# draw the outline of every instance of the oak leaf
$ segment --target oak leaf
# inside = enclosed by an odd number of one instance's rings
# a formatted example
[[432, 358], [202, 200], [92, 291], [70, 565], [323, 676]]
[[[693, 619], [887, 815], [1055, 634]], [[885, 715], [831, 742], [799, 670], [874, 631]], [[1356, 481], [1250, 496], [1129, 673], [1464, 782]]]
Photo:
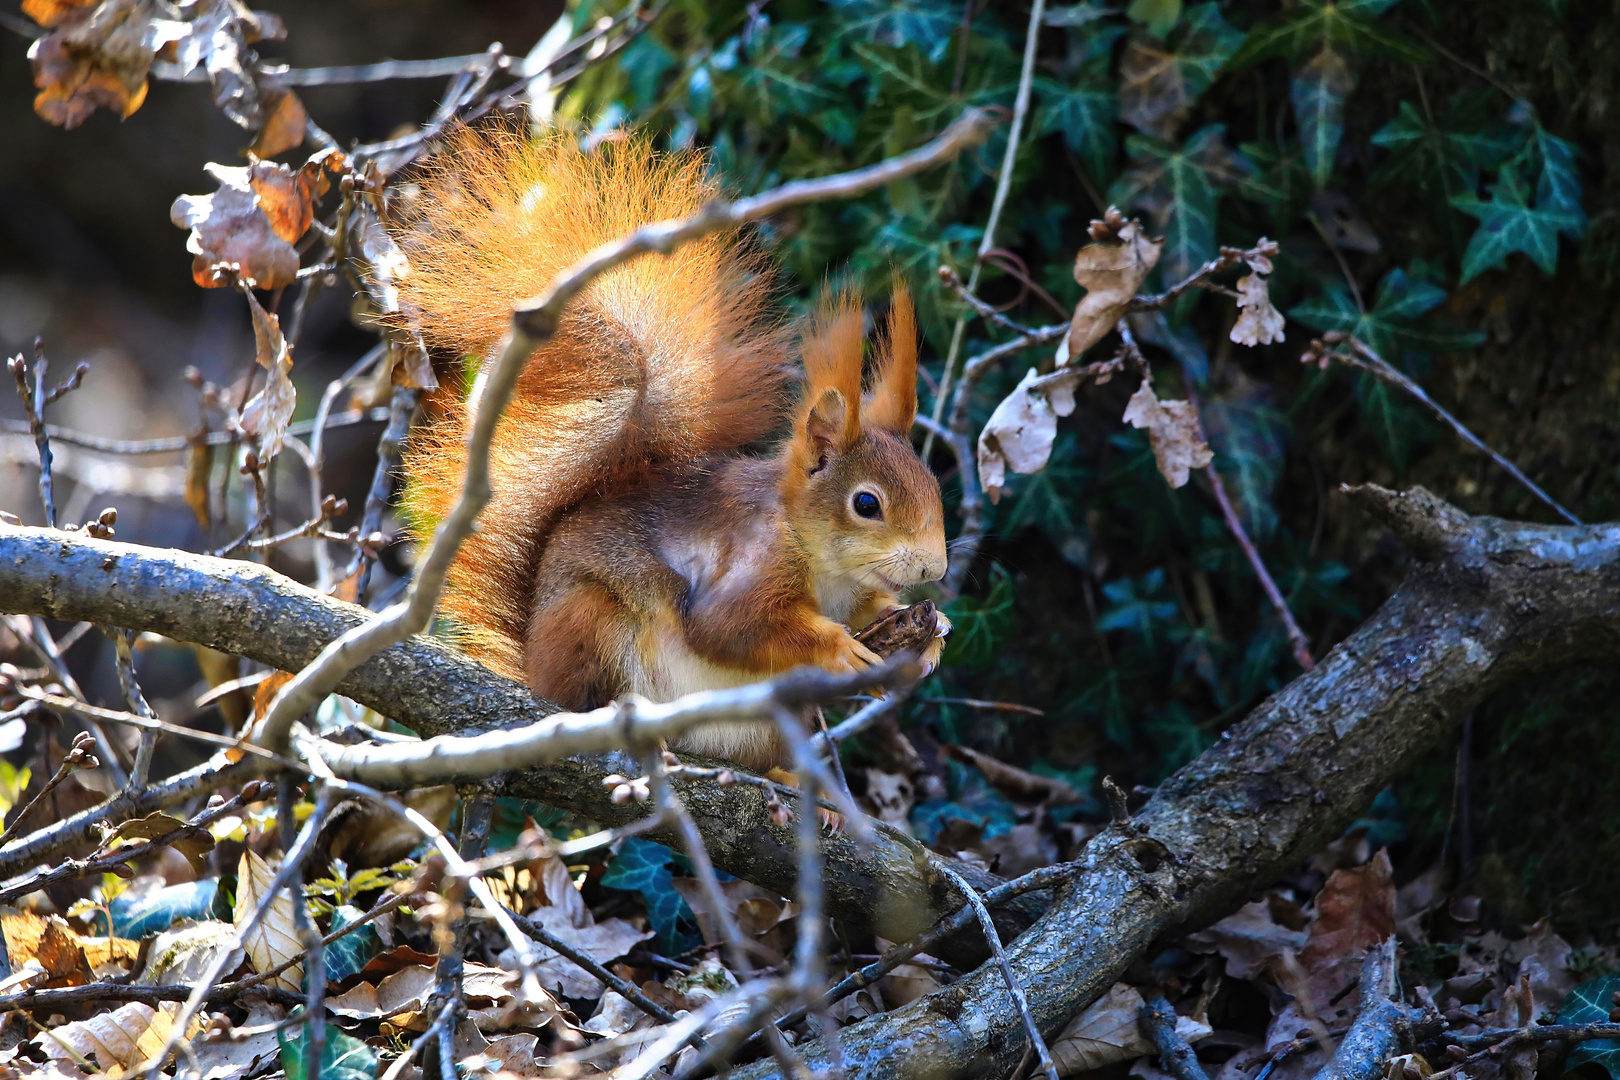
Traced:
[[977, 451], [977, 462], [981, 484], [993, 503], [999, 501], [1007, 469], [1026, 475], [1039, 471], [1049, 460], [1056, 433], [1058, 418], [1071, 415], [1075, 406], [1074, 392], [1082, 373], [1077, 368], [1061, 368], [1043, 377], [1032, 368], [1013, 391], [997, 406], [980, 435]]
[[[1051, 1043], [1049, 1049], [1060, 1076], [1072, 1075], [1155, 1052], [1154, 1044], [1141, 1032], [1138, 1017], [1144, 1005], [1144, 999], [1138, 990], [1123, 983], [1116, 983], [1106, 994], [1073, 1019]], [[1212, 1033], [1210, 1026], [1189, 1017], [1177, 1016], [1176, 1032], [1191, 1043]]]
[[[1276, 920], [1276, 906], [1289, 903], [1278, 896], [1249, 902], [1237, 912], [1188, 937], [1188, 946], [1198, 952], [1216, 951], [1225, 961], [1225, 972], [1228, 977], [1243, 980], [1252, 979], [1270, 968], [1274, 960], [1285, 951], [1297, 952], [1306, 945], [1307, 935], [1303, 929], [1297, 929]], [[1297, 905], [1291, 905], [1297, 913]]]
[[199, 875], [203, 872], [207, 855], [214, 848], [214, 840], [207, 830], [196, 826], [189, 826], [183, 821], [162, 813], [154, 813], [145, 817], [124, 822], [114, 833], [115, 837], [127, 840], [153, 840], [179, 831], [180, 836], [168, 845], [181, 853]]
[[1191, 470], [1208, 466], [1214, 458], [1200, 431], [1197, 412], [1189, 401], [1174, 400], [1162, 401], [1156, 398], [1149, 380], [1145, 377], [1142, 385], [1129, 400], [1123, 419], [1134, 427], [1147, 430], [1159, 470], [1173, 489], [1187, 484]]
[[[244, 932], [251, 915], [264, 902], [276, 873], [256, 852], [246, 849], [241, 857], [238, 868], [238, 889], [233, 921], [242, 946], [257, 973], [264, 973], [304, 953], [304, 948], [298, 937], [295, 920], [295, 901], [291, 890], [283, 889], [270, 901], [269, 909], [251, 932]], [[300, 990], [303, 973], [302, 962], [298, 962], [269, 980], [267, 984], [296, 992]]]
[[234, 267], [237, 276], [263, 289], [276, 289], [295, 282], [300, 259], [291, 242], [276, 229], [260, 204], [260, 197], [250, 180], [251, 167], [230, 167], [209, 162], [204, 170], [220, 184], [213, 194], [197, 196], [184, 195], [177, 198], [171, 209], [171, 221], [178, 227], [191, 229], [186, 249], [193, 253], [193, 279], [204, 288], [222, 287], [232, 283], [230, 277], [217, 271], [220, 265]]
[[147, 92], [147, 77], [155, 51], [186, 32], [187, 24], [156, 17], [153, 0], [107, 0], [94, 7], [55, 0], [44, 0], [25, 6], [25, 11], [54, 32], [36, 41], [29, 50], [36, 88], [35, 111], [48, 122], [68, 128], [76, 127], [98, 108], [107, 108], [127, 118], [141, 107]]
[[0, 921], [8, 956], [13, 967], [17, 969], [33, 960], [44, 972], [44, 980], [32, 984], [36, 987], [63, 987], [84, 985], [91, 981], [91, 966], [81, 938], [60, 915], [44, 916], [27, 911], [3, 917]]
[[298, 95], [290, 89], [280, 88], [265, 94], [266, 113], [260, 132], [247, 150], [252, 156], [263, 159], [273, 158], [302, 144], [306, 139], [308, 118], [306, 109]]
[[[1105, 238], [1087, 245], [1077, 253], [1073, 272], [1075, 280], [1088, 290], [1074, 311], [1067, 343], [1067, 362], [1073, 363], [1080, 355], [1112, 330], [1157, 262], [1164, 246], [1164, 239], [1147, 236], [1140, 222], [1133, 219], [1104, 234]], [[1109, 221], [1120, 216], [1114, 207], [1104, 220]]]
[[1284, 316], [1271, 304], [1267, 280], [1255, 272], [1238, 279], [1237, 286], [1239, 297], [1236, 302], [1241, 314], [1230, 331], [1229, 339], [1235, 343], [1250, 346], [1284, 341]]

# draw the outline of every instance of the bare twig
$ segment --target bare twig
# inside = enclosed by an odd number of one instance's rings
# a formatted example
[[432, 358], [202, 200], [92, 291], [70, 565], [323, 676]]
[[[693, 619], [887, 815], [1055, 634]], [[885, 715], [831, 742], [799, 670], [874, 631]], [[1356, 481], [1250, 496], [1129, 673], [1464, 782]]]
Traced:
[[432, 1042], [436, 1042], [441, 1031], [450, 1029], [456, 1014], [455, 1002], [450, 1002], [443, 1007], [427, 1030], [413, 1042], [407, 1050], [396, 1058], [379, 1080], [399, 1080], [414, 1059]]
[[[60, 685], [75, 702], [85, 701], [85, 695], [67, 667], [60, 649], [44, 619], [37, 617], [6, 616], [6, 621], [20, 640], [32, 650], [49, 671], [51, 679]], [[128, 780], [119, 751], [120, 747], [107, 736], [98, 719], [74, 710], [95, 737], [100, 759], [111, 775], [116, 789], [128, 788]], [[19, 687], [19, 692], [26, 696], [27, 691]]]
[[1047, 1046], [1030, 1010], [1027, 994], [1021, 981], [1011, 966], [992, 918], [983, 900], [971, 884], [950, 868], [944, 867], [942, 871], [965, 897], [977, 918], [1022, 1019], [1025, 1029], [1033, 1047], [1041, 1070], [1051, 1080], [1058, 1080], [1058, 1073]]
[[1177, 1017], [1175, 1011], [1161, 993], [1154, 993], [1145, 997], [1144, 1004], [1138, 1016], [1138, 1022], [1142, 1031], [1158, 1049], [1161, 1067], [1179, 1080], [1208, 1080], [1208, 1076], [1200, 1064], [1190, 1044], [1176, 1031]]
[[[619, 977], [603, 965], [550, 932], [544, 926], [509, 909], [508, 914], [519, 929], [537, 942], [558, 953], [593, 976], [606, 988], [618, 993], [644, 1012], [661, 1023], [672, 1023], [675, 1019], [674, 1015], [647, 997], [635, 985]], [[695, 1036], [697, 1046], [701, 1049], [702, 1038]]]
[[1207, 280], [1215, 274], [1240, 264], [1250, 258], [1274, 256], [1277, 252], [1277, 243], [1263, 240], [1252, 249], [1244, 249], [1222, 246], [1217, 256], [1201, 265], [1181, 281], [1174, 284], [1160, 294], [1140, 295], [1130, 301], [1127, 310], [1133, 312], [1157, 309], [1168, 305], [1195, 288], [1219, 288]]
[[93, 769], [99, 767], [99, 760], [89, 753], [94, 744], [94, 737], [87, 733], [82, 733], [75, 739], [72, 747], [55, 773], [35, 796], [24, 805], [13, 817], [11, 822], [0, 835], [0, 849], [10, 842], [36, 807], [59, 785], [70, 775], [80, 769]]
[[[387, 354], [387, 342], [380, 342], [351, 365], [339, 378], [331, 380], [324, 392], [316, 413], [310, 438], [310, 458], [308, 467], [310, 482], [310, 508], [312, 517], [321, 517], [325, 506], [324, 476], [325, 460], [325, 434], [333, 406], [338, 396], [357, 378]], [[314, 546], [317, 575], [316, 587], [323, 592], [330, 591], [334, 584], [335, 572], [330, 553], [325, 543], [319, 543]]]
[[1316, 1074], [1315, 1080], [1373, 1080], [1382, 1075], [1387, 1061], [1411, 1041], [1413, 1021], [1422, 1013], [1394, 998], [1397, 976], [1395, 938], [1391, 938], [1368, 951], [1361, 972], [1359, 1013], [1329, 1063]]
[[[1028, 111], [1040, 29], [1045, 11], [1045, 0], [1034, 0], [1028, 21], [1021, 71], [1007, 143], [991, 208], [966, 288], [969, 294], [976, 289], [986, 254], [995, 248], [995, 235], [1010, 188], [1025, 119]], [[958, 318], [953, 331], [931, 417], [934, 425], [940, 425], [953, 382], [955, 366], [967, 322], [964, 315]], [[930, 454], [936, 433], [934, 428], [927, 428], [921, 454], [925, 461]]]
[[456, 502], [441, 522], [418, 567], [405, 599], [333, 642], [281, 689], [267, 710], [260, 732], [264, 744], [278, 751], [286, 746], [293, 723], [327, 694], [357, 665], [426, 627], [441, 594], [449, 567], [491, 494], [489, 467], [493, 436], [525, 360], [554, 333], [568, 304], [598, 276], [646, 252], [664, 252], [710, 233], [756, 221], [793, 206], [855, 196], [947, 161], [986, 137], [993, 122], [984, 110], [970, 109], [938, 137], [919, 149], [863, 169], [813, 180], [795, 181], [748, 199], [712, 202], [694, 216], [644, 226], [625, 238], [599, 247], [553, 281], [547, 292], [514, 306], [511, 328], [494, 357], [480, 374], [472, 406], [465, 478]]
[[300, 768], [298, 763], [240, 739], [168, 722], [152, 717], [87, 704], [79, 700], [52, 693], [31, 686], [19, 685], [14, 689], [18, 695], [57, 710], [85, 718], [131, 726], [146, 732], [165, 733], [224, 748], [243, 752], [288, 768]]
[[[115, 645], [115, 665], [123, 695], [133, 714], [149, 720], [157, 719], [156, 713], [147, 701], [139, 685], [134, 668], [132, 644], [135, 636], [133, 631], [114, 627], [108, 632]], [[131, 771], [130, 782], [136, 788], [144, 787], [148, 783], [152, 756], [155, 748], [158, 731], [150, 727], [143, 727]]]
[[1427, 394], [1423, 388], [1403, 372], [1396, 368], [1365, 343], [1340, 333], [1324, 334], [1324, 341], [1329, 345], [1349, 344], [1350, 351], [1312, 347], [1302, 357], [1303, 361], [1316, 362], [1324, 366], [1330, 360], [1336, 360], [1365, 371], [1403, 390], [1425, 406], [1448, 426], [1466, 443], [1483, 453], [1553, 511], [1570, 524], [1579, 525], [1581, 521], [1523, 473], [1515, 464], [1492, 448], [1464, 425], [1452, 414]]
[[[197, 440], [193, 435], [141, 440], [123, 440], [107, 439], [45, 423], [42, 430], [52, 440], [105, 454], [126, 455], [141, 455], [183, 452]], [[388, 418], [388, 408], [378, 408], [350, 410], [330, 416], [320, 430], [325, 430], [373, 422], [385, 422]], [[231, 445], [241, 439], [238, 434], [224, 430], [208, 432], [201, 442], [211, 446]], [[302, 436], [317, 430], [316, 420], [289, 423], [287, 434]], [[0, 431], [17, 434], [27, 434], [31, 431], [27, 422], [8, 420], [0, 421]]]
[[[166, 1002], [185, 1001], [196, 988], [183, 984], [159, 986], [144, 986], [98, 981], [81, 986], [27, 990], [0, 996], [0, 1015], [16, 1011], [56, 1011], [66, 1006], [108, 1001], [144, 1003], [155, 1007]], [[262, 987], [256, 992], [263, 994], [270, 1003], [286, 1005], [302, 1004], [304, 996], [276, 987]], [[235, 1000], [239, 992], [232, 984], [224, 984], [210, 991], [204, 998], [207, 1005], [223, 1005]]]
[[41, 470], [39, 487], [48, 525], [54, 528], [58, 524], [52, 484], [52, 459], [47, 428], [44, 422], [44, 408], [80, 385], [90, 366], [83, 362], [77, 365], [74, 374], [53, 389], [47, 390], [45, 379], [48, 368], [41, 339], [35, 339], [35, 360], [32, 372], [21, 353], [7, 361], [16, 384], [16, 391], [28, 415], [28, 429], [36, 444]]
[[[397, 384], [393, 389], [389, 409], [389, 421], [378, 442], [377, 460], [370, 489], [367, 496], [359, 531], [362, 537], [374, 537], [378, 532], [391, 488], [391, 480], [420, 397], [420, 390]], [[350, 567], [349, 574], [359, 570], [361, 575], [356, 597], [358, 603], [365, 604], [366, 588], [370, 579], [371, 561], [365, 558], [366, 552], [356, 552], [356, 564]]]
[[916, 674], [915, 662], [903, 658], [855, 673], [838, 675], [818, 669], [803, 668], [769, 681], [736, 688], [693, 693], [669, 703], [654, 703], [634, 698], [582, 714], [558, 713], [526, 726], [466, 736], [443, 735], [426, 740], [378, 745], [340, 746], [325, 742], [310, 742], [334, 775], [394, 789], [453, 780], [475, 780], [578, 753], [600, 752], [625, 747], [648, 747], [674, 739], [700, 724], [768, 718], [777, 707], [798, 707], [831, 699], [873, 686], [912, 680]]
[[[1256, 575], [1267, 598], [1284, 626], [1296, 662], [1307, 672], [1313, 670], [1315, 663], [1310, 653], [1307, 639], [1298, 625], [1286, 601], [1245, 529], [1228, 495], [1216, 464], [1212, 462], [1203, 470], [1228, 528], [1244, 553]], [[1195, 410], [1200, 408], [1196, 394], [1189, 385], [1187, 392]], [[1200, 414], [1199, 423], [1199, 436], [1207, 442]]]

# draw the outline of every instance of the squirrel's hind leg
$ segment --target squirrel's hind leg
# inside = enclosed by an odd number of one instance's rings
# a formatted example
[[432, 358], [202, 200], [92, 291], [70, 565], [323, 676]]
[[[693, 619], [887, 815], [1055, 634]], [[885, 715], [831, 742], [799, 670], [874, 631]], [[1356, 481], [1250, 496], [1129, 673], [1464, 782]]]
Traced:
[[625, 608], [615, 595], [599, 583], [583, 579], [551, 592], [536, 604], [525, 643], [524, 656], [526, 681], [533, 692], [568, 709], [581, 710], [598, 707], [621, 695], [625, 680], [622, 662], [631, 636]]

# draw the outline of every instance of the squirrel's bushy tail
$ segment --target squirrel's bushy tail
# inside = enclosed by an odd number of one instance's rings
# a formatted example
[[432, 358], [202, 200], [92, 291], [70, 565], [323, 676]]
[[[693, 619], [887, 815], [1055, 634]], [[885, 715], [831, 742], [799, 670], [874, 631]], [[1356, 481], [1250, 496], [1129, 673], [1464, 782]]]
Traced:
[[[645, 255], [600, 277], [567, 311], [555, 337], [529, 359], [497, 434], [491, 460], [494, 496], [452, 568], [442, 607], [467, 651], [504, 675], [522, 678], [522, 650], [540, 553], [558, 514], [590, 494], [620, 491], [653, 465], [736, 449], [763, 437], [778, 423], [789, 370], [788, 335], [766, 312], [772, 281], [761, 257], [732, 236], [717, 235], [685, 245], [667, 256]], [[595, 248], [652, 221], [690, 215], [720, 194], [700, 153], [658, 154], [637, 137], [585, 154], [570, 137], [535, 140], [499, 127], [464, 132], [423, 179], [421, 194], [399, 239], [412, 268], [400, 284], [401, 302], [431, 343], [467, 356], [474, 371], [500, 342], [514, 302], [541, 292], [554, 276]], [[424, 541], [460, 492], [464, 462], [465, 403], [448, 395], [440, 414], [413, 437], [405, 456], [407, 515]]]

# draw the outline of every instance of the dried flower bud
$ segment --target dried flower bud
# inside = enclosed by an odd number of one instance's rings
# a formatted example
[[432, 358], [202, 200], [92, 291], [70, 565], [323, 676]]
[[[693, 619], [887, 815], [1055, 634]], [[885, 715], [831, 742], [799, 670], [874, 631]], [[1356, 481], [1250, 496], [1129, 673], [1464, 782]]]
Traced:
[[134, 868], [125, 863], [117, 863], [108, 868], [108, 872], [122, 879], [127, 880], [133, 879], [137, 874]]

